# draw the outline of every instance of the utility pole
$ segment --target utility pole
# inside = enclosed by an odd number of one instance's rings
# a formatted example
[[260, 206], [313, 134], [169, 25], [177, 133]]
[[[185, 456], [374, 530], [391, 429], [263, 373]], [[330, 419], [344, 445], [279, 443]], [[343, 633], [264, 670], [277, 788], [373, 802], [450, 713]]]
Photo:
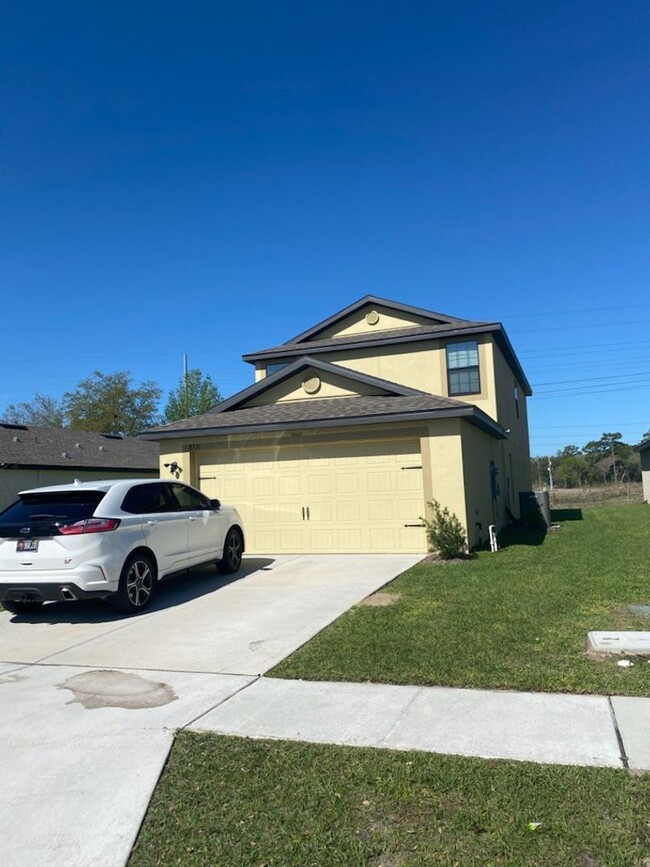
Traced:
[[612, 458], [612, 465], [614, 478], [614, 482], [617, 483], [616, 461], [614, 449], [614, 442], [611, 438], [610, 443]]
[[549, 456], [548, 463], [549, 485], [551, 492], [553, 489], [553, 485], [552, 464], [551, 459]]
[[187, 354], [183, 354], [183, 376], [184, 380], [186, 380], [188, 375], [188, 358]]

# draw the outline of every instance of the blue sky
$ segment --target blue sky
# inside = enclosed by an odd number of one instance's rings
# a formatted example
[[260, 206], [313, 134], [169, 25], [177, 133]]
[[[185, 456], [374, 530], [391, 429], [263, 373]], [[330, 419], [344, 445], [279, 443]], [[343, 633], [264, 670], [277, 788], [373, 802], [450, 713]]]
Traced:
[[633, 443], [650, 427], [650, 168], [650, 5], [646, 2], [355, 2], [113, 2], [16, 0], [4, 3], [0, 45], [0, 282], [2, 305], [0, 408], [39, 392], [59, 396], [93, 371], [129, 370], [136, 380], [155, 379], [166, 392], [178, 383], [183, 357], [212, 376], [225, 397], [253, 382], [253, 372], [240, 355], [284, 341], [368, 293], [468, 318], [502, 320], [536, 392], [529, 404], [532, 454], [542, 454], [616, 430]]

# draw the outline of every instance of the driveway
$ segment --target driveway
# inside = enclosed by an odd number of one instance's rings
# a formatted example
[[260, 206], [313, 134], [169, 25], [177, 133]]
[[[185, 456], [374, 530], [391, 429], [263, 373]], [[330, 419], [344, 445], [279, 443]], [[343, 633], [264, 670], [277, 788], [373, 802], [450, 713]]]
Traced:
[[254, 681], [352, 606], [419, 560], [419, 555], [282, 555], [245, 559], [240, 575], [223, 579], [214, 570], [196, 571], [163, 584], [153, 609], [138, 618], [121, 619], [106, 604], [48, 604], [40, 614], [27, 617], [0, 613], [0, 772], [3, 782], [0, 800], [4, 828], [0, 838], [0, 863], [36, 866], [124, 865], [177, 729], [195, 722]]

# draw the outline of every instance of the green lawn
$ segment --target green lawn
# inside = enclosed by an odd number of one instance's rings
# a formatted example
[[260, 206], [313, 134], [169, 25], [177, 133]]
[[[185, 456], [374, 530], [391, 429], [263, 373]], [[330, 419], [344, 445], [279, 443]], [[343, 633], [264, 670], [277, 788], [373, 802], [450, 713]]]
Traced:
[[[621, 770], [562, 767], [355, 748], [249, 740], [181, 732], [156, 791], [129, 866], [238, 867], [324, 867], [328, 865], [386, 867], [496, 865], [521, 867], [642, 867], [650, 853], [647, 805], [650, 801], [650, 776], [633, 776]], [[528, 823], [542, 823], [532, 831]]]
[[475, 559], [455, 564], [422, 563], [403, 574], [383, 590], [400, 598], [388, 607], [356, 606], [272, 671], [272, 676], [318, 680], [366, 681], [585, 693], [641, 695], [650, 694], [650, 661], [639, 659], [628, 669], [617, 667], [616, 658], [599, 661], [584, 656], [588, 631], [615, 629], [650, 630], [650, 620], [629, 614], [628, 604], [650, 604], [650, 508], [646, 505], [612, 505], [599, 508], [561, 512], [561, 528], [546, 534], [515, 532], [504, 539], [505, 547], [497, 553], [480, 552]]

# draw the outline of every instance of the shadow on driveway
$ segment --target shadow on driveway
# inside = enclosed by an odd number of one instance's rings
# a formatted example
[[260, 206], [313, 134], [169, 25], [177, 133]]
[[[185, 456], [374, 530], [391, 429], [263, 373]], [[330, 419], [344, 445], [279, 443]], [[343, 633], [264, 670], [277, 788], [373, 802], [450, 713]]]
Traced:
[[[168, 609], [209, 594], [245, 578], [258, 571], [266, 569], [274, 563], [274, 559], [252, 557], [243, 559], [241, 568], [236, 574], [224, 575], [216, 571], [214, 567], [207, 566], [199, 567], [181, 572], [162, 580], [157, 587], [154, 600], [142, 617], [152, 612]], [[11, 616], [11, 622], [24, 623], [100, 623], [118, 622], [131, 619], [140, 615], [127, 615], [114, 609], [107, 600], [87, 601], [46, 603], [39, 612], [27, 614], [18, 614]]]

